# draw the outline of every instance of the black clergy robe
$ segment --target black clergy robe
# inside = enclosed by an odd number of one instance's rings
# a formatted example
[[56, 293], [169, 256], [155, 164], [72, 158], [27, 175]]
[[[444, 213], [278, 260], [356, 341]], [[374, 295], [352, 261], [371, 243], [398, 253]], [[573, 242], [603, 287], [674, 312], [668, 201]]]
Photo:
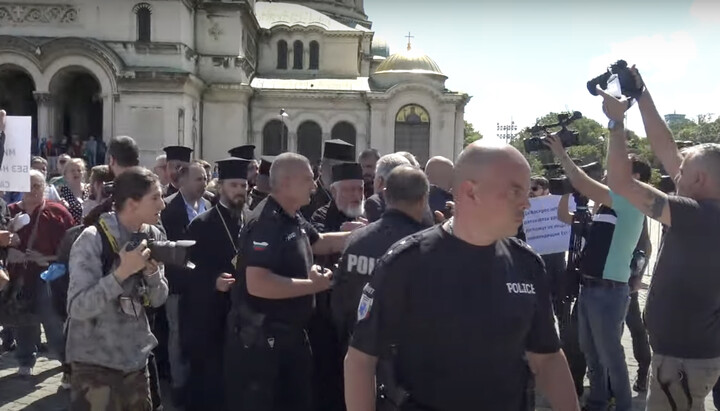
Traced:
[[[343, 387], [343, 361], [344, 355], [332, 314], [331, 309], [331, 290], [316, 294], [316, 308], [308, 328], [308, 334], [313, 353], [313, 359], [315, 364], [314, 385], [314, 396], [316, 400], [316, 411], [345, 411]], [[321, 233], [339, 232], [342, 223], [355, 220], [340, 212], [334, 200], [315, 211], [310, 220], [314, 228]], [[315, 263], [332, 270], [339, 259], [341, 254], [327, 256], [315, 256]]]
[[325, 188], [323, 184], [321, 179], [317, 179], [316, 182], [317, 188], [311, 196], [310, 203], [300, 209], [301, 214], [306, 218], [304, 219], [310, 220], [313, 215], [317, 210], [326, 205], [332, 201], [332, 197], [328, 189]]
[[223, 273], [235, 274], [233, 261], [236, 255], [236, 249], [242, 221], [233, 218], [229, 210], [220, 203], [194, 219], [188, 228], [189, 238], [197, 243], [190, 249], [190, 260], [196, 265], [182, 294], [180, 313], [182, 326], [181, 331], [182, 346], [190, 361], [190, 374], [187, 411], [200, 410], [224, 410], [223, 354], [226, 318], [230, 307], [230, 295], [216, 290], [216, 279]]

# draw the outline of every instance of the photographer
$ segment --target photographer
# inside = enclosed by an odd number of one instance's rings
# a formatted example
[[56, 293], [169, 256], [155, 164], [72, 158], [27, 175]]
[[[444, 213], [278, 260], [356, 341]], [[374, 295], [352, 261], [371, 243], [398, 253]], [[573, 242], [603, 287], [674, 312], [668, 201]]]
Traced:
[[105, 404], [116, 404], [120, 409], [151, 410], [147, 365], [150, 352], [158, 343], [150, 331], [146, 311], [150, 307], [158, 307], [164, 303], [169, 292], [163, 268], [150, 258], [150, 252], [144, 239], [133, 250], [131, 242], [138, 233], [143, 233], [152, 239], [163, 240], [165, 235], [153, 225], [158, 223], [160, 213], [164, 206], [160, 184], [156, 176], [144, 168], [132, 168], [125, 171], [115, 179], [113, 194], [116, 212], [103, 214], [98, 223], [85, 229], [72, 247], [70, 258], [70, 282], [68, 292], [67, 359], [72, 365], [72, 410], [100, 409]]
[[[580, 263], [581, 281], [582, 285], [578, 299], [578, 326], [580, 346], [588, 364], [591, 391], [587, 401], [588, 410], [606, 410], [611, 396], [609, 382], [615, 398], [617, 411], [627, 411], [631, 409], [631, 390], [621, 337], [629, 301], [630, 262], [642, 229], [643, 214], [623, 198], [613, 192], [606, 186], [592, 179], [572, 161], [559, 140], [554, 136], [548, 136], [546, 143], [560, 162], [569, 181], [579, 193], [600, 205], [594, 215]], [[632, 173], [628, 170], [628, 177], [649, 181], [650, 167], [636, 158], [632, 160]]]
[[702, 408], [702, 404], [720, 375], [720, 318], [717, 314], [720, 310], [720, 277], [716, 276], [720, 268], [720, 256], [717, 252], [717, 246], [720, 242], [720, 144], [702, 144], [688, 149], [684, 157], [680, 153], [670, 131], [660, 115], [637, 70], [633, 67], [631, 74], [636, 86], [643, 91], [637, 100], [651, 147], [669, 175], [675, 176], [677, 196], [669, 196], [650, 186], [628, 178], [627, 147], [623, 123], [624, 115], [629, 105], [626, 98], [618, 99], [598, 89], [604, 100], [604, 111], [610, 119], [610, 140], [609, 163], [614, 169], [608, 180], [612, 188], [647, 215], [668, 227], [657, 261], [646, 305], [645, 318], [653, 354], [647, 408], [655, 410]]

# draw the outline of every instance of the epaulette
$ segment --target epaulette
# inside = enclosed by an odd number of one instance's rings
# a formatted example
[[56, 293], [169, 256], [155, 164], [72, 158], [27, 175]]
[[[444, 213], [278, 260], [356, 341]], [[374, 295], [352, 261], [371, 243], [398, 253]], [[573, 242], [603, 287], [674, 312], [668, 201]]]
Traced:
[[521, 250], [526, 253], [532, 256], [544, 269], [545, 265], [544, 261], [540, 255], [529, 245], [525, 242], [515, 237], [509, 237], [508, 242], [514, 247]]
[[387, 252], [383, 255], [382, 260], [386, 263], [390, 263], [401, 255], [410, 251], [414, 249], [419, 249], [421, 244], [422, 237], [419, 234], [421, 233], [416, 233], [397, 242], [390, 247]]

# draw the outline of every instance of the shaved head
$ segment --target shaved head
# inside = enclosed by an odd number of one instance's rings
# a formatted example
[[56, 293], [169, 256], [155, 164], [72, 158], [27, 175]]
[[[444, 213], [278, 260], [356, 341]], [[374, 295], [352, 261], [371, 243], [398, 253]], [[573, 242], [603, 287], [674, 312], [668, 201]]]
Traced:
[[688, 148], [683, 151], [684, 159], [680, 168], [680, 172], [676, 179], [677, 194], [696, 199], [704, 199], [709, 198], [716, 199], [720, 198], [720, 144], [707, 143]]
[[453, 182], [453, 192], [456, 203], [456, 216], [461, 225], [475, 231], [489, 243], [515, 235], [524, 217], [524, 212], [529, 206], [529, 191], [531, 172], [528, 162], [518, 150], [511, 146], [490, 146], [482, 142], [475, 142], [464, 149], [456, 161]]
[[432, 157], [426, 164], [425, 173], [430, 183], [443, 189], [449, 191], [452, 186], [454, 165], [452, 161], [442, 156]]
[[519, 151], [510, 145], [498, 146], [483, 145], [480, 141], [471, 144], [462, 151], [456, 162], [454, 172], [453, 187], [457, 187], [465, 181], [472, 180], [476, 181], [492, 179], [496, 177], [492, 171], [499, 168], [507, 168], [507, 166], [518, 166], [530, 172], [530, 167], [527, 161]]

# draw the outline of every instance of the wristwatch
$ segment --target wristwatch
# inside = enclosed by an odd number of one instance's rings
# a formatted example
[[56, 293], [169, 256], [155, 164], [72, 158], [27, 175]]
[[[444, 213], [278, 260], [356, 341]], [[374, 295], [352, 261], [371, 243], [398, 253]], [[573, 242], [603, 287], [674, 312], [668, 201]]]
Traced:
[[608, 124], [608, 129], [611, 130], [615, 130], [622, 127], [623, 126], [623, 122], [622, 121], [618, 122], [614, 120], [610, 120]]

